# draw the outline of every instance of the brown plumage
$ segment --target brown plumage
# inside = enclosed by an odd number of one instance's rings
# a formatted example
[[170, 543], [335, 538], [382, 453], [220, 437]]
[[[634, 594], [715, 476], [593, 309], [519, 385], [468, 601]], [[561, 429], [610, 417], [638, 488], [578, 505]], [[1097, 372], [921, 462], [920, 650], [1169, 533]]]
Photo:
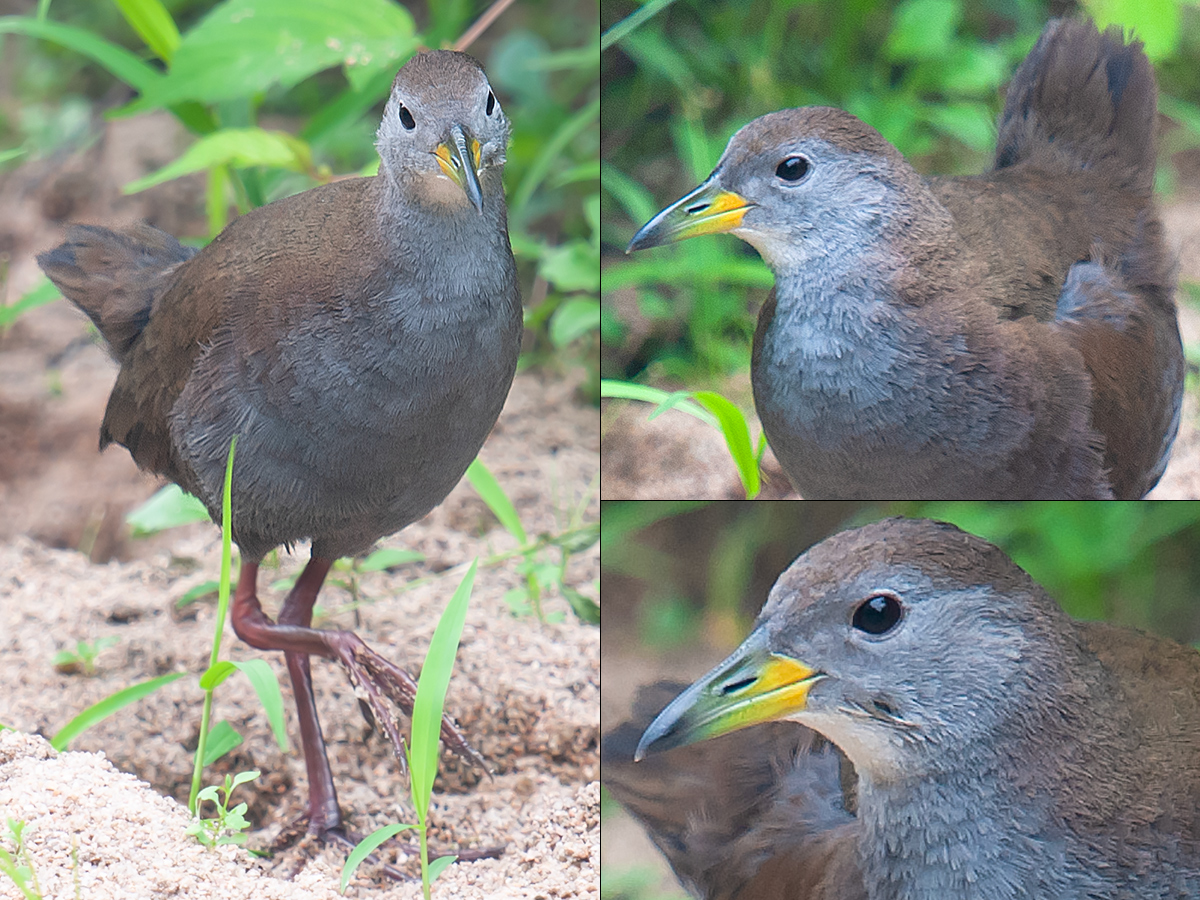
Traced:
[[841, 110], [818, 107], [772, 112], [739, 130], [706, 184], [655, 217], [633, 239], [631, 250], [716, 231], [730, 231], [755, 246], [775, 272], [777, 285], [760, 313], [751, 359], [755, 401], [769, 441], [797, 490], [810, 499], [1138, 498], [1159, 480], [1179, 423], [1184, 364], [1173, 298], [1174, 275], [1152, 199], [1156, 82], [1139, 42], [1125, 44], [1117, 27], [1100, 34], [1089, 21], [1052, 21], [1013, 78], [1000, 122], [995, 168], [979, 177], [922, 178], [876, 130]]
[[658, 685], [639, 701], [631, 721], [605, 737], [602, 780], [642, 823], [694, 895], [709, 900], [1010, 900], [1054, 897], [1058, 900], [1182, 900], [1200, 895], [1200, 653], [1176, 643], [1104, 624], [1075, 622], [995, 546], [941, 523], [896, 518], [833, 536], [802, 555], [779, 579], [743, 646], [649, 721], [673, 690]]
[[[312, 608], [333, 560], [360, 552], [419, 518], [441, 502], [463, 475], [499, 415], [515, 372], [522, 328], [521, 299], [508, 237], [502, 175], [510, 127], [479, 64], [464, 53], [433, 51], [413, 57], [396, 75], [377, 136], [381, 167], [374, 177], [340, 180], [270, 204], [236, 219], [199, 253], [145, 224], [121, 231], [74, 225], [62, 245], [38, 256], [45, 273], [94, 321], [121, 367], [101, 425], [100, 442], [123, 444], [141, 468], [163, 475], [199, 498], [219, 522], [226, 461], [232, 436], [239, 437], [232, 481], [231, 530], [241, 552], [241, 571], [230, 617], [236, 633], [255, 648], [284, 650], [296, 698], [309, 782], [309, 831], [340, 834], [342, 819], [312, 695], [308, 656], [315, 654], [340, 662], [399, 753], [403, 753], [396, 718], [387, 700], [410, 712], [416, 684], [406, 672], [372, 651], [351, 632], [311, 628]], [[273, 622], [263, 611], [256, 596], [257, 567], [268, 550], [311, 538], [313, 556]], [[451, 747], [478, 760], [448, 718], [442, 732]]]

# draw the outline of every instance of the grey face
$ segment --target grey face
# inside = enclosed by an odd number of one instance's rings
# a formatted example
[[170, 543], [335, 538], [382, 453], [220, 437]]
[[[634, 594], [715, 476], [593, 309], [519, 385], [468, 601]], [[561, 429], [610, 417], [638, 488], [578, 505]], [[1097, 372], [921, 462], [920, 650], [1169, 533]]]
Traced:
[[935, 758], [948, 741], [962, 745], [987, 736], [1009, 714], [1020, 691], [1020, 660], [1027, 644], [1014, 603], [987, 584], [951, 585], [912, 565], [870, 566], [825, 594], [782, 583], [774, 589], [760, 625], [769, 651], [800, 661], [820, 674], [808, 694], [806, 705], [787, 716], [820, 731], [840, 746], [863, 773], [881, 779], [921, 776], [923, 758]]
[[494, 190], [501, 182], [488, 174], [503, 169], [510, 125], [483, 71], [471, 57], [451, 51], [435, 51], [415, 56], [397, 74], [377, 135], [376, 145], [381, 157], [381, 168], [398, 181], [423, 181], [422, 193], [450, 204], [456, 194], [438, 190], [453, 185], [477, 208], [482, 208], [482, 193], [490, 186]]

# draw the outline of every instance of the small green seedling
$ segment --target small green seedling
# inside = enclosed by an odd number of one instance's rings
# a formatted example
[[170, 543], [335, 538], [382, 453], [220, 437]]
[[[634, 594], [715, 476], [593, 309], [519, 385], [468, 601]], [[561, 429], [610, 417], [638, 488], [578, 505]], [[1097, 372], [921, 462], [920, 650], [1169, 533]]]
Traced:
[[96, 672], [95, 660], [103, 650], [119, 643], [120, 638], [116, 636], [105, 636], [94, 642], [78, 641], [75, 650], [62, 650], [54, 655], [53, 664], [57, 671], [64, 674], [76, 674], [80, 672], [87, 676], [93, 676]]
[[411, 791], [418, 820], [417, 824], [391, 824], [375, 831], [358, 844], [348, 857], [342, 872], [339, 889], [344, 893], [357, 867], [382, 843], [401, 831], [415, 829], [419, 836], [422, 883], [424, 900], [430, 900], [430, 885], [457, 857], [447, 856], [429, 861], [427, 839], [429, 810], [434, 780], [437, 770], [439, 742], [445, 695], [453, 668], [477, 567], [477, 562], [473, 560], [436, 626], [420, 676], [413, 709], [411, 738], [407, 751]]
[[[239, 785], [259, 778], [260, 770], [239, 773], [233, 776], [226, 774], [223, 786], [207, 786], [198, 792], [196, 817], [186, 830], [188, 834], [195, 836], [200, 843], [209, 848], [230, 844], [243, 845], [249, 837], [244, 832], [251, 826], [245, 816], [248, 806], [245, 801], [230, 809], [229, 804], [232, 792]], [[199, 808], [204, 801], [211, 801], [216, 808], [216, 816], [206, 819], [199, 816]]]
[[23, 834], [26, 824], [22, 821], [8, 818], [8, 839], [13, 845], [12, 852], [0, 844], [0, 873], [8, 877], [21, 892], [25, 900], [41, 900], [42, 896], [37, 880], [29, 850], [24, 841]]

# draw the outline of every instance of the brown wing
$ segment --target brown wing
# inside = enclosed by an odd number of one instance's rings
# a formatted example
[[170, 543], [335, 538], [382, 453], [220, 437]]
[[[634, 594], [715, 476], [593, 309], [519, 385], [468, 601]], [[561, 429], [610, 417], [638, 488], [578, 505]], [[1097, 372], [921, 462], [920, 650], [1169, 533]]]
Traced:
[[653, 718], [685, 686], [660, 682], [639, 692], [633, 718], [604, 736], [602, 747], [602, 780], [610, 792], [639, 820], [687, 888], [706, 900], [857, 900], [866, 896], [857, 862], [855, 844], [857, 823], [846, 802], [853, 793], [853, 771], [835, 747], [808, 729], [792, 723], [770, 723], [633, 762], [632, 755], [641, 734]]

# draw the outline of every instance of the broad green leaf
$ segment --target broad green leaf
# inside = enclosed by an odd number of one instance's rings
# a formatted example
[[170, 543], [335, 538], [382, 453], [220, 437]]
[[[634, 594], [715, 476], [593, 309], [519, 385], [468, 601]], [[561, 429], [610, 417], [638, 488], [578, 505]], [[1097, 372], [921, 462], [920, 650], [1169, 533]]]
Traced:
[[169, 528], [200, 521], [208, 521], [210, 518], [203, 504], [195, 497], [182, 491], [177, 485], [171, 484], [162, 488], [144, 503], [127, 514], [126, 520], [132, 527], [132, 532], [135, 537], [148, 535]]
[[516, 538], [519, 544], [524, 545], [528, 539], [520, 518], [510, 500], [492, 474], [483, 463], [475, 458], [467, 469], [466, 476], [472, 486], [492, 511], [505, 529]]
[[576, 239], [559, 246], [549, 247], [543, 252], [539, 272], [544, 278], [560, 291], [596, 291], [600, 285], [599, 249], [585, 240]]
[[586, 334], [600, 329], [600, 302], [592, 297], [574, 297], [568, 299], [555, 310], [550, 322], [550, 338], [555, 347], [562, 348]]
[[421, 822], [426, 820], [434, 780], [437, 772], [438, 748], [444, 700], [453, 668], [477, 567], [477, 561], [473, 561], [438, 622], [420, 674], [413, 710], [409, 759], [412, 796]]
[[176, 672], [150, 679], [116, 692], [84, 710], [76, 716], [53, 736], [50, 744], [58, 751], [64, 750], [75, 737], [124, 707], [133, 703], [149, 695], [163, 686], [184, 676], [186, 673]]
[[352, 87], [361, 90], [380, 70], [395, 70], [418, 46], [413, 19], [403, 7], [388, 0], [257, 0], [227, 0], [216, 7], [185, 35], [174, 55], [169, 74], [144, 94], [137, 107], [165, 106], [187, 99], [209, 103], [247, 96], [278, 84], [287, 88], [324, 69], [342, 65]]
[[306, 142], [285, 132], [264, 130], [259, 128], [232, 128], [220, 130], [200, 138], [179, 158], [160, 169], [125, 186], [122, 192], [131, 194], [184, 175], [224, 165], [243, 167], [262, 165], [283, 168], [301, 172], [309, 171], [312, 166], [311, 150]]

